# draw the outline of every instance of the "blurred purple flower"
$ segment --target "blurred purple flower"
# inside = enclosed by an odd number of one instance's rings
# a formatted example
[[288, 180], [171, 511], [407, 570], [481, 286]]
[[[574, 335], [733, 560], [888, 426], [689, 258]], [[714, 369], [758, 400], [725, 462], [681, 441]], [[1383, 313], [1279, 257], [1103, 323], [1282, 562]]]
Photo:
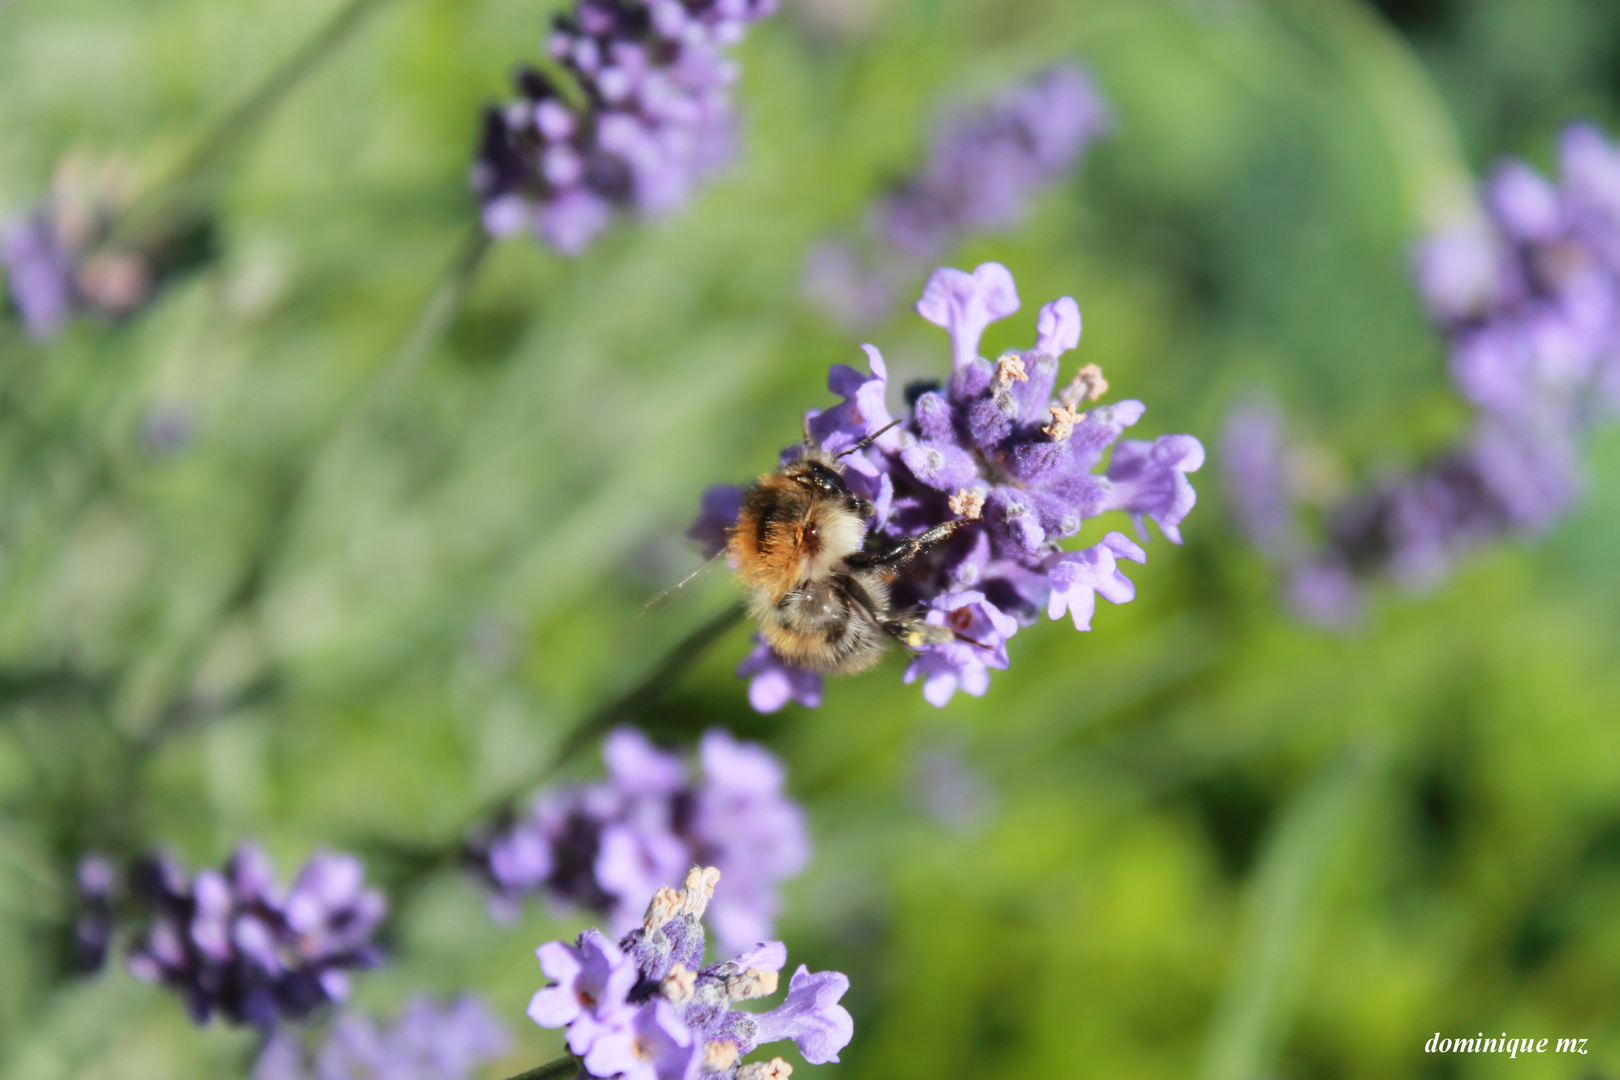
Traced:
[[[1082, 326], [1078, 304], [1067, 296], [1040, 308], [1033, 348], [990, 361], [977, 355], [986, 326], [1019, 310], [1019, 300], [1012, 274], [999, 263], [984, 263], [971, 272], [946, 268], [932, 274], [917, 305], [918, 313], [951, 334], [953, 365], [946, 381], [908, 387], [909, 417], [868, 446], [839, 460], [847, 487], [875, 507], [869, 534], [891, 540], [917, 536], [948, 521], [970, 518], [945, 545], [908, 565], [892, 584], [898, 607], [928, 608], [927, 620], [954, 630], [952, 641], [921, 646], [905, 674], [905, 682], [922, 681], [925, 699], [941, 707], [960, 689], [979, 696], [987, 689], [990, 670], [1007, 668], [1006, 640], [1045, 607], [1054, 619], [1073, 609], [1077, 626], [1087, 630], [1095, 592], [1118, 604], [1135, 595], [1115, 557], [1143, 560], [1142, 550], [1116, 532], [1086, 551], [1065, 552], [1061, 543], [1077, 534], [1085, 521], [1114, 509], [1155, 521], [1168, 540], [1180, 543], [1179, 526], [1197, 499], [1187, 476], [1204, 461], [1201, 443], [1185, 434], [1120, 443], [1102, 476], [1098, 474], [1111, 447], [1146, 411], [1137, 400], [1092, 406], [1109, 388], [1099, 368], [1088, 364], [1059, 387], [1060, 358], [1079, 344]], [[842, 404], [806, 414], [811, 440], [836, 453], [889, 425], [886, 366], [877, 348], [867, 344], [868, 373], [837, 364], [827, 382]], [[751, 679], [750, 702], [763, 712], [792, 700], [809, 705], [819, 698], [819, 682], [797, 672], [759, 645], [738, 671]], [[724, 537], [725, 529], [708, 497], [694, 535]], [[1099, 578], [1081, 571], [1107, 563]]]
[[750, 680], [748, 695], [751, 706], [762, 714], [775, 713], [791, 701], [808, 708], [818, 707], [822, 699], [822, 676], [818, 673], [804, 670], [788, 665], [756, 634], [753, 651], [738, 665], [737, 676]]
[[737, 518], [741, 505], [742, 489], [735, 485], [716, 485], [707, 489], [702, 496], [700, 516], [688, 530], [687, 536], [700, 544], [705, 559], [712, 558], [726, 548], [727, 540], [726, 533]]
[[9, 282], [12, 299], [30, 336], [41, 341], [54, 337], [66, 323], [77, 302], [74, 259], [59, 243], [54, 225], [48, 214], [42, 211], [12, 222], [0, 236], [0, 264], [4, 265]]
[[143, 240], [142, 247], [112, 247], [109, 241], [116, 215], [127, 202], [128, 172], [119, 162], [94, 163], [80, 154], [69, 154], [58, 163], [49, 194], [35, 207], [0, 226], [0, 263], [8, 280], [10, 297], [29, 335], [39, 341], [53, 339], [76, 313], [87, 311], [114, 318], [125, 316], [149, 300], [159, 277], [205, 255], [209, 227], [205, 218], [182, 214]]
[[682, 879], [685, 869], [698, 862], [719, 867], [729, 876], [728, 896], [711, 911], [712, 929], [729, 949], [768, 937], [779, 905], [778, 885], [802, 870], [810, 855], [803, 811], [783, 793], [785, 774], [776, 759], [757, 745], [738, 742], [720, 729], [705, 734], [699, 751], [702, 779], [694, 783], [683, 760], [656, 748], [641, 733], [621, 728], [603, 742], [609, 777], [603, 782], [543, 792], [519, 820], [475, 837], [469, 847], [473, 864], [494, 889], [496, 914], [510, 910], [525, 897], [537, 893], [558, 904], [594, 911], [605, 918], [616, 934], [636, 925], [635, 898]]
[[957, 739], [940, 739], [918, 749], [912, 764], [912, 779], [914, 794], [919, 805], [933, 820], [955, 832], [969, 834], [979, 831], [989, 820], [995, 805], [995, 792], [985, 773], [969, 760], [966, 746]]
[[528, 228], [565, 256], [582, 253], [619, 211], [631, 209], [650, 215], [683, 205], [695, 184], [729, 159], [733, 125], [731, 90], [738, 72], [724, 50], [738, 42], [749, 24], [773, 13], [778, 0], [578, 0], [569, 13], [557, 15], [545, 45], [548, 56], [572, 78], [579, 95], [566, 94], [540, 72], [526, 67], [515, 80], [521, 97], [507, 107], [486, 109], [482, 140], [470, 181], [482, 202], [484, 226], [495, 237]]
[[297, 1040], [283, 1031], [273, 1035], [255, 1063], [253, 1080], [468, 1080], [482, 1064], [504, 1056], [509, 1048], [509, 1034], [479, 999], [465, 996], [447, 1004], [420, 997], [411, 1000], [391, 1026], [384, 1027], [371, 1018], [349, 1013], [341, 1017], [320, 1049], [311, 1056]]
[[142, 860], [131, 873], [131, 893], [149, 909], [150, 919], [129, 951], [128, 967], [140, 979], [169, 986], [181, 992], [195, 1021], [204, 1024], [215, 1011], [231, 1023], [249, 1023], [268, 1031], [279, 1020], [300, 1020], [325, 1003], [347, 998], [347, 970], [372, 966], [380, 957], [370, 940], [387, 909], [381, 893], [364, 888], [359, 861], [349, 856], [318, 852], [284, 896], [276, 890], [268, 857], [254, 844], [242, 844], [222, 871], [204, 870], [189, 878], [177, 862], [163, 854]]
[[805, 288], [808, 297], [852, 328], [874, 325], [892, 310], [892, 300], [930, 264], [967, 236], [1013, 228], [1027, 218], [1036, 195], [1076, 167], [1087, 145], [1111, 128], [1111, 115], [1085, 66], [1066, 62], [1011, 87], [980, 108], [949, 110], [936, 124], [926, 165], [873, 205], [864, 240], [830, 239], [815, 247], [806, 263]]
[[111, 860], [99, 854], [90, 854], [81, 859], [77, 866], [76, 877], [80, 909], [74, 924], [75, 968], [84, 973], [98, 971], [103, 965], [110, 946], [113, 931], [114, 905], [118, 890], [117, 871]]
[[1226, 490], [1236, 522], [1248, 542], [1273, 559], [1290, 559], [1300, 551], [1302, 543], [1296, 519], [1289, 456], [1291, 451], [1280, 410], [1269, 402], [1247, 401], [1234, 407], [1226, 419], [1220, 445], [1220, 457]]
[[[834, 1062], [853, 1035], [853, 1019], [840, 1002], [850, 983], [838, 972], [811, 973], [802, 964], [791, 979], [786, 1000], [771, 1011], [753, 1012], [736, 1008], [737, 1003], [776, 994], [787, 953], [782, 942], [756, 942], [731, 960], [704, 966], [705, 938], [702, 922], [723, 875], [717, 868], [692, 868], [681, 891], [662, 887], [653, 897], [640, 924], [618, 942], [614, 971], [628, 969], [629, 995], [596, 1000], [597, 1013], [565, 1015], [566, 1010], [544, 1010], [532, 1015], [543, 1027], [568, 1027], [568, 1042], [591, 1076], [624, 1080], [688, 1080], [699, 1075], [716, 1080], [785, 1080], [792, 1070], [782, 1059], [744, 1064], [741, 1059], [763, 1044], [791, 1039], [810, 1063]], [[586, 931], [576, 949], [556, 941], [540, 947], [541, 958], [586, 950], [595, 931]], [[568, 992], [570, 973], [535, 996]], [[574, 1028], [589, 1022], [589, 1031], [580, 1039]]]
[[1521, 162], [1502, 162], [1482, 185], [1485, 221], [1427, 239], [1419, 247], [1413, 265], [1415, 284], [1448, 344], [1453, 385], [1477, 412], [1470, 434], [1422, 466], [1386, 477], [1325, 513], [1315, 550], [1303, 540], [1287, 479], [1289, 459], [1299, 452], [1282, 439], [1280, 419], [1237, 410], [1228, 425], [1226, 481], [1243, 528], [1253, 542], [1292, 577], [1291, 598], [1304, 617], [1331, 625], [1345, 624], [1361, 609], [1360, 590], [1367, 581], [1386, 577], [1408, 588], [1426, 588], [1444, 577], [1461, 554], [1500, 538], [1537, 535], [1553, 525], [1575, 503], [1580, 487], [1579, 454], [1586, 432], [1620, 406], [1620, 151], [1590, 124], [1573, 124], [1561, 141], [1562, 178], [1555, 184]]
[[1016, 226], [1028, 215], [1032, 197], [1074, 166], [1085, 147], [1112, 126], [1109, 111], [1086, 68], [1073, 63], [1054, 67], [1029, 82], [1012, 87], [980, 110], [950, 112], [937, 126], [926, 167], [895, 190], [876, 209], [877, 230], [885, 240], [920, 262], [943, 255], [961, 236]]

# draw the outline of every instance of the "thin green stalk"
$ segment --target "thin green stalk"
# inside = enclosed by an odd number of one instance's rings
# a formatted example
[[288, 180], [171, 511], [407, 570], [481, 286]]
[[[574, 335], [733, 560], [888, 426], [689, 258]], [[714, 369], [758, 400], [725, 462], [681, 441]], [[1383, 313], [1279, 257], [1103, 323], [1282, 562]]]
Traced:
[[159, 221], [197, 196], [213, 178], [213, 174], [228, 161], [232, 153], [269, 118], [299, 84], [338, 50], [372, 13], [388, 0], [347, 0], [331, 18], [248, 95], [210, 125], [187, 156], [161, 182], [152, 188], [124, 213], [114, 236], [120, 238], [150, 222]]
[[1479, 215], [1473, 197], [1473, 179], [1449, 110], [1426, 69], [1404, 39], [1361, 0], [1268, 0], [1268, 7], [1278, 19], [1317, 44], [1364, 97], [1384, 134], [1401, 181], [1408, 214], [1424, 232], [1452, 227]]
[[362, 414], [367, 409], [388, 404], [401, 385], [408, 380], [443, 336], [459, 312], [492, 246], [492, 239], [480, 222], [476, 220], [447, 268], [442, 278], [393, 356], [379, 369], [359, 406]]
[[741, 602], [731, 605], [697, 628], [668, 652], [660, 662], [650, 669], [631, 687], [584, 717], [567, 736], [537, 780], [545, 780], [582, 749], [621, 720], [637, 715], [663, 695], [669, 684], [694, 663], [712, 644], [742, 621], [745, 613]]
[[537, 1067], [512, 1077], [508, 1080], [567, 1080], [584, 1075], [584, 1070], [578, 1059], [571, 1056], [566, 1056], [555, 1061]]
[[176, 695], [137, 741], [137, 756], [147, 755], [175, 733], [195, 727], [240, 705], [274, 696], [282, 686], [278, 671], [268, 671], [226, 702], [202, 708], [184, 698], [219, 626], [256, 604], [292, 537], [323, 472], [353, 444], [372, 415], [420, 364], [450, 325], [463, 303], [490, 248], [490, 239], [477, 223], [461, 245], [398, 347], [375, 371], [344, 412], [331, 434], [295, 463], [273, 499], [275, 507], [260, 542], [242, 570], [237, 582], [193, 643], [181, 665], [185, 672], [176, 679]]
[[1276, 1057], [1287, 1036], [1297, 1004], [1298, 983], [1306, 969], [1316, 923], [1328, 896], [1335, 855], [1341, 850], [1384, 756], [1380, 748], [1359, 745], [1324, 766], [1289, 807], [1269, 840], [1250, 884], [1246, 922], [1229, 979], [1215, 1011], [1205, 1042], [1199, 1080], [1247, 1080], [1275, 1074]]
[[635, 716], [657, 701], [685, 670], [689, 669], [713, 643], [742, 621], [745, 612], [741, 603], [733, 604], [690, 632], [627, 689], [579, 719], [543, 767], [521, 785], [482, 807], [468, 827], [449, 844], [413, 846], [386, 843], [372, 844], [372, 850], [397, 866], [397, 878], [391, 883], [390, 894], [400, 896], [442, 869], [455, 865], [465, 855], [461, 836], [477, 825], [508, 814], [526, 791], [548, 779], [592, 741], [621, 720]]

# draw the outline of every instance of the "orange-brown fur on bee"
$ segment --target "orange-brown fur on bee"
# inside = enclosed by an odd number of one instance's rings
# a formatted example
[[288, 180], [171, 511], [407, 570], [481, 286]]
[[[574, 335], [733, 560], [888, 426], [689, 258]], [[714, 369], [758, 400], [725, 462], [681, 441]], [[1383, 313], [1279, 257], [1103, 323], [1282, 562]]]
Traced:
[[837, 458], [816, 446], [807, 446], [801, 458], [762, 478], [745, 493], [738, 519], [727, 538], [732, 564], [749, 592], [748, 608], [765, 640], [784, 661], [809, 670], [832, 674], [855, 673], [876, 664], [891, 636], [913, 647], [949, 637], [949, 631], [892, 610], [888, 583], [898, 568], [950, 535], [963, 521], [949, 523], [919, 537], [894, 542], [882, 550], [865, 551], [866, 523], [873, 508], [847, 490]]

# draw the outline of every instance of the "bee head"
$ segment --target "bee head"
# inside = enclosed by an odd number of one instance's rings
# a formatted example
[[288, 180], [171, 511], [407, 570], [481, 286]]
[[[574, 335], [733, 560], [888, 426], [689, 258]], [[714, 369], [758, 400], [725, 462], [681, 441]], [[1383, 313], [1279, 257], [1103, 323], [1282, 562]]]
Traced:
[[872, 516], [872, 507], [868, 501], [851, 493], [835, 460], [818, 451], [802, 458], [785, 469], [783, 475], [814, 499], [840, 503], [863, 519]]
[[845, 497], [849, 495], [848, 489], [838, 469], [834, 466], [811, 457], [800, 462], [797, 468], [791, 471], [792, 478], [797, 483], [811, 491], [827, 497]]

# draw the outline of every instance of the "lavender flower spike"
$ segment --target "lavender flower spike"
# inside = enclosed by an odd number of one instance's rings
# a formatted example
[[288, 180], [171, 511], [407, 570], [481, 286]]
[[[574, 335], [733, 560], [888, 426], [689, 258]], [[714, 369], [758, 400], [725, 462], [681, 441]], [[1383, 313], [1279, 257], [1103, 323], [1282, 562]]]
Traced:
[[740, 40], [747, 25], [774, 12], [776, 0], [577, 0], [571, 12], [557, 16], [545, 50], [576, 84], [578, 104], [535, 69], [524, 69], [516, 79], [521, 99], [505, 108], [486, 110], [483, 138], [470, 181], [482, 202], [484, 227], [497, 237], [528, 228], [565, 256], [581, 253], [618, 212], [632, 209], [648, 214], [667, 212], [685, 202], [694, 186], [728, 159], [732, 135], [731, 89], [737, 70], [724, 49]]
[[48, 214], [41, 212], [12, 222], [0, 236], [0, 262], [6, 269], [13, 301], [29, 334], [37, 340], [52, 339], [63, 327], [76, 305], [78, 296], [73, 259], [58, 241], [55, 228]]
[[1425, 240], [1414, 259], [1414, 281], [1447, 344], [1453, 385], [1476, 412], [1471, 430], [1427, 461], [1382, 479], [1320, 514], [1316, 543], [1306, 543], [1287, 482], [1301, 451], [1282, 442], [1279, 423], [1239, 413], [1233, 420], [1228, 484], [1247, 531], [1292, 580], [1289, 591], [1304, 617], [1329, 624], [1345, 624], [1361, 609], [1363, 586], [1382, 577], [1413, 590], [1432, 586], [1465, 552], [1498, 539], [1534, 536], [1546, 530], [1573, 505], [1579, 493], [1579, 451], [1592, 428], [1620, 408], [1620, 150], [1589, 124], [1567, 128], [1560, 146], [1562, 174], [1555, 183], [1519, 161], [1499, 164], [1482, 187], [1485, 222]]
[[[908, 387], [909, 414], [888, 431], [887, 370], [878, 348], [867, 345], [868, 373], [838, 364], [828, 382], [843, 404], [806, 414], [809, 439], [835, 454], [849, 492], [871, 504], [864, 550], [880, 551], [950, 523], [950, 539], [899, 567], [891, 585], [895, 608], [952, 631], [948, 639], [920, 645], [903, 679], [922, 683], [925, 700], [942, 708], [958, 690], [982, 696], [993, 671], [1009, 667], [1008, 640], [1044, 609], [1053, 620], [1069, 614], [1078, 629], [1090, 629], [1096, 594], [1118, 605], [1134, 598], [1134, 585], [1119, 571], [1118, 560], [1144, 561], [1143, 549], [1116, 532], [1079, 551], [1066, 546], [1086, 522], [1112, 510], [1155, 522], [1167, 540], [1179, 544], [1182, 524], [1197, 501], [1189, 476], [1204, 463], [1203, 444], [1189, 435], [1118, 441], [1146, 412], [1138, 400], [1099, 404], [1110, 388], [1099, 367], [1088, 363], [1060, 381], [1063, 356], [1081, 343], [1080, 305], [1066, 296], [1039, 308], [1032, 347], [991, 360], [978, 355], [983, 333], [991, 323], [1020, 310], [1011, 271], [999, 263], [983, 263], [972, 271], [937, 269], [925, 285], [916, 311], [950, 334], [952, 361], [943, 380]], [[809, 705], [819, 696], [819, 682], [795, 681], [793, 667], [760, 646], [738, 670], [753, 680], [748, 696], [757, 710], [772, 711], [791, 699]], [[737, 501], [710, 496], [693, 534], [710, 544], [736, 522], [719, 519]]]
[[1013, 228], [1027, 217], [1035, 197], [1074, 169], [1087, 146], [1111, 127], [1109, 111], [1086, 68], [1068, 62], [1014, 85], [980, 108], [950, 111], [936, 124], [926, 162], [917, 172], [883, 196], [871, 208], [863, 237], [832, 238], [816, 246], [807, 260], [804, 275], [806, 295], [852, 328], [875, 325], [893, 309], [895, 297], [911, 286], [928, 265], [968, 236]]
[[[781, 942], [760, 942], [730, 960], [704, 966], [705, 938], [702, 922], [722, 877], [719, 869], [692, 867], [681, 890], [662, 888], [655, 894], [640, 924], [618, 943], [617, 952], [634, 973], [634, 989], [593, 1021], [588, 1040], [576, 1040], [574, 1028], [586, 1020], [584, 1013], [565, 1021], [560, 1012], [535, 1018], [545, 1027], [567, 1026], [570, 1047], [589, 1042], [582, 1063], [589, 1076], [605, 1080], [785, 1080], [793, 1070], [783, 1059], [746, 1063], [741, 1060], [761, 1045], [791, 1038], [810, 1063], [836, 1062], [853, 1035], [853, 1019], [840, 1002], [850, 983], [840, 972], [813, 973], [801, 965], [791, 979], [786, 1000], [774, 1009], [757, 1013], [737, 1008], [738, 1003], [775, 994], [788, 953]], [[569, 947], [555, 941], [540, 948], [555, 955]], [[567, 993], [567, 983], [559, 983], [536, 994]], [[585, 950], [589, 930], [577, 947]]]
[[[682, 758], [659, 749], [638, 732], [620, 728], [603, 742], [608, 778], [603, 782], [542, 792], [524, 817], [472, 840], [470, 859], [494, 890], [498, 914], [537, 892], [560, 906], [584, 908], [604, 916], [614, 933], [623, 933], [639, 923], [634, 898], [681, 879], [686, 868], [698, 861], [721, 867], [733, 885], [711, 914], [713, 929], [726, 948], [740, 948], [769, 935], [777, 911], [779, 883], [801, 872], [810, 854], [803, 811], [783, 793], [785, 775], [780, 763], [763, 749], [716, 730], [705, 734], [700, 750], [701, 779], [695, 780]], [[601, 941], [582, 954], [541, 956], [547, 976], [569, 984], [599, 1004], [618, 993], [611, 942]], [[569, 1001], [552, 995], [533, 1004], [551, 1020], [572, 1024]]]
[[40, 342], [54, 338], [77, 312], [92, 312], [111, 318], [124, 317], [149, 300], [160, 278], [180, 268], [188, 249], [204, 249], [207, 225], [199, 220], [178, 220], [162, 233], [144, 241], [144, 248], [110, 245], [111, 225], [128, 198], [128, 171], [115, 161], [98, 165], [75, 153], [59, 162], [49, 193], [36, 207], [0, 226], [0, 266], [7, 275], [11, 299], [29, 335]]
[[1015, 86], [980, 112], [958, 112], [939, 123], [926, 168], [891, 194], [877, 210], [878, 229], [888, 242], [922, 260], [942, 254], [959, 236], [1010, 227], [1026, 218], [1032, 196], [1074, 166], [1084, 147], [1111, 127], [1110, 114], [1086, 69], [1073, 63], [1054, 67], [1028, 83]]
[[139, 863], [132, 874], [131, 890], [152, 912], [151, 922], [138, 936], [127, 963], [137, 978], [170, 986], [183, 993], [194, 1020], [204, 1024], [215, 1011], [233, 1023], [249, 1023], [269, 1031], [280, 1020], [301, 1020], [325, 1002], [344, 1000], [348, 991], [346, 971], [375, 965], [380, 956], [370, 940], [387, 909], [382, 894], [364, 888], [358, 861], [346, 856], [318, 852], [284, 898], [276, 891], [268, 858], [258, 847], [244, 843], [221, 872], [204, 870], [190, 880], [174, 860], [159, 855]]
[[385, 1027], [368, 1017], [349, 1013], [338, 1020], [326, 1041], [311, 1057], [294, 1037], [280, 1031], [269, 1040], [254, 1067], [253, 1080], [468, 1080], [481, 1065], [507, 1054], [509, 1035], [480, 1000], [467, 996], [445, 1004], [421, 996], [410, 1001], [392, 1025]]

